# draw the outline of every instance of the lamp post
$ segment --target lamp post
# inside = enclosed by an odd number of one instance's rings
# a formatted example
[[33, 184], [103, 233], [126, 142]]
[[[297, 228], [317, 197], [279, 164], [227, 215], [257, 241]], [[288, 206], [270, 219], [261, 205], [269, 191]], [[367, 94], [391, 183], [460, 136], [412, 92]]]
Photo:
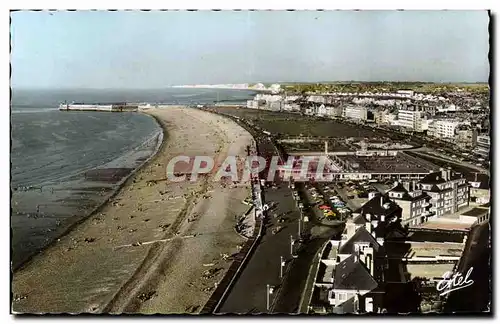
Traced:
[[280, 256], [280, 278], [283, 278], [283, 268], [285, 264], [284, 259], [283, 261], [283, 256]]
[[269, 298], [270, 290], [270, 286], [271, 285], [267, 284], [266, 295], [266, 310], [269, 311]]
[[266, 296], [266, 310], [269, 311], [270, 309], [270, 295], [273, 294], [274, 287], [273, 287], [268, 284], [267, 283]]
[[298, 223], [298, 236], [300, 240], [301, 237], [301, 227], [302, 213], [302, 209], [300, 209], [300, 213]]

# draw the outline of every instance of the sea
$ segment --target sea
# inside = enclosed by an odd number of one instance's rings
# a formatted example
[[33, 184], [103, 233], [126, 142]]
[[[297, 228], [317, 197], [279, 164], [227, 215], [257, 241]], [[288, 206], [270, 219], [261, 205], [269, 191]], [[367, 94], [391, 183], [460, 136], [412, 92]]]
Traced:
[[232, 90], [167, 88], [150, 90], [93, 90], [85, 89], [41, 90], [11, 90], [11, 260], [13, 270], [17, 269], [59, 237], [93, 213], [114, 194], [123, 182], [155, 153], [164, 139], [163, 131], [152, 117], [136, 112], [113, 113], [109, 112], [66, 112], [57, 110], [61, 102], [107, 103], [124, 102], [194, 105], [203, 104], [213, 104], [217, 101], [228, 104], [242, 104], [256, 94], [252, 91]]

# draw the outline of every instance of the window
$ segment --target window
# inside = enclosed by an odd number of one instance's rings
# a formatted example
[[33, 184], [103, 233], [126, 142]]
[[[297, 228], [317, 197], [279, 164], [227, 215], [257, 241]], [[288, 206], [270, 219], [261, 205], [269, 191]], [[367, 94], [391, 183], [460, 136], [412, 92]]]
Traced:
[[340, 301], [345, 301], [347, 298], [346, 293], [337, 293], [337, 299]]

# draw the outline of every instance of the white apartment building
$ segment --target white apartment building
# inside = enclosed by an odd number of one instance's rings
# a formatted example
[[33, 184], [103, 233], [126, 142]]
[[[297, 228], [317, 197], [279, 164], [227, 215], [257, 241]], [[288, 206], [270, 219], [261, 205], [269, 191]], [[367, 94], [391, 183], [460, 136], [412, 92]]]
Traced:
[[279, 95], [260, 94], [259, 94], [257, 94], [254, 99], [255, 100], [264, 100], [267, 102], [272, 102], [281, 101], [283, 100], [283, 96]]
[[430, 136], [431, 136], [439, 138], [453, 138], [455, 135], [457, 127], [462, 123], [458, 121], [452, 120], [435, 120], [429, 125], [428, 134]]
[[343, 109], [342, 116], [345, 118], [357, 120], [367, 120], [368, 111], [366, 107], [362, 106], [344, 106]]
[[310, 95], [307, 100], [308, 102], [312, 102], [321, 104], [325, 104], [326, 102], [326, 100], [324, 96], [316, 95]]
[[397, 94], [401, 95], [405, 97], [412, 97], [414, 95], [414, 91], [410, 90], [399, 90], [398, 89]]
[[428, 119], [424, 118], [423, 120], [422, 118], [421, 125], [422, 131], [428, 131], [431, 124], [432, 124], [433, 120], [434, 119]]
[[465, 178], [461, 175], [451, 172], [451, 170], [440, 169], [440, 171], [430, 173], [420, 180], [418, 187], [425, 193], [431, 197], [430, 204], [431, 204], [430, 211], [432, 215], [431, 218], [437, 218], [446, 214], [452, 214], [456, 212], [461, 208], [467, 206], [469, 203], [469, 189]]
[[300, 105], [296, 103], [290, 102], [285, 102], [283, 105], [283, 110], [286, 111], [290, 112], [295, 111], [300, 111]]
[[407, 128], [417, 132], [423, 132], [422, 122], [424, 118], [423, 112], [417, 107], [413, 106], [403, 107], [398, 111], [398, 117], [399, 123], [398, 121], [399, 126]]
[[259, 101], [257, 100], [247, 100], [247, 108], [254, 109], [259, 109]]
[[415, 226], [423, 223], [427, 221], [427, 217], [430, 216], [429, 207], [430, 209], [430, 202], [431, 197], [418, 188], [415, 180], [411, 182], [396, 182], [393, 188], [388, 191], [389, 198], [398, 204], [402, 209], [402, 218], [401, 216], [402, 225], [406, 225]]
[[389, 113], [385, 113], [387, 114], [383, 114], [382, 119], [382, 123], [390, 125], [393, 124], [396, 119], [397, 115], [395, 114]]

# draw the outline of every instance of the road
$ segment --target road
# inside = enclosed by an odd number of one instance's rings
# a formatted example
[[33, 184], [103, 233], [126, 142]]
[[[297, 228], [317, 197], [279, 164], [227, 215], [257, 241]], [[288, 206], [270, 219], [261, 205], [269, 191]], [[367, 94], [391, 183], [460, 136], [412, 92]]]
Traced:
[[[266, 204], [273, 203], [277, 206], [269, 211], [265, 232], [261, 241], [221, 306], [218, 313], [263, 313], [268, 311], [266, 297], [267, 285], [279, 287], [281, 283], [280, 272], [280, 257], [283, 257], [287, 264], [292, 260], [290, 246], [290, 236], [297, 238], [298, 234], [298, 224], [300, 213], [287, 182], [278, 182], [276, 189], [264, 189], [264, 200]], [[257, 143], [259, 155], [265, 158], [269, 158], [277, 153], [274, 146], [267, 136], [263, 136], [247, 125], [241, 124], [251, 132]], [[278, 223], [278, 219], [271, 216], [275, 214], [285, 216], [285, 223]], [[273, 236], [272, 229], [282, 225], [283, 229]], [[261, 177], [268, 177], [265, 169], [261, 174]], [[275, 295], [280, 294], [277, 289]]]
[[[269, 222], [262, 239], [251, 258], [220, 308], [219, 313], [256, 313], [267, 312], [266, 297], [266, 285], [280, 286], [280, 258], [282, 255], [287, 263], [291, 260], [290, 247], [290, 236], [297, 237], [298, 229], [298, 221], [300, 213], [293, 198], [290, 190], [284, 182], [275, 189], [266, 190], [265, 197], [266, 203], [272, 202], [277, 203], [277, 207], [267, 214], [286, 214], [287, 223], [278, 224], [277, 219], [270, 217]], [[278, 226], [284, 226], [282, 230], [274, 235], [270, 232]]]
[[[239, 314], [258, 313], [267, 313], [267, 284], [276, 288], [270, 299], [270, 312], [279, 313], [297, 312], [313, 258], [323, 243], [335, 233], [341, 232], [342, 227], [326, 226], [320, 236], [300, 246], [294, 245], [294, 253], [298, 254], [296, 259], [291, 258], [290, 237], [298, 238], [298, 224], [300, 213], [287, 182], [277, 182], [277, 188], [273, 189], [269, 188], [264, 190], [264, 199], [266, 203], [272, 202], [276, 204], [276, 208], [268, 212], [269, 221], [262, 239], [238, 279], [225, 299], [217, 313], [235, 313]], [[260, 134], [246, 125], [247, 130], [249, 130], [255, 138], [260, 156], [267, 157], [279, 154], [269, 138]], [[318, 225], [314, 222], [302, 224], [302, 233], [308, 233], [311, 226]], [[280, 257], [284, 258], [286, 265], [283, 270], [284, 278], [280, 278]], [[271, 216], [275, 214], [285, 215], [286, 222], [278, 224], [277, 219]], [[278, 226], [284, 226], [282, 230], [274, 235], [270, 231]], [[261, 175], [267, 176], [265, 170]]]

